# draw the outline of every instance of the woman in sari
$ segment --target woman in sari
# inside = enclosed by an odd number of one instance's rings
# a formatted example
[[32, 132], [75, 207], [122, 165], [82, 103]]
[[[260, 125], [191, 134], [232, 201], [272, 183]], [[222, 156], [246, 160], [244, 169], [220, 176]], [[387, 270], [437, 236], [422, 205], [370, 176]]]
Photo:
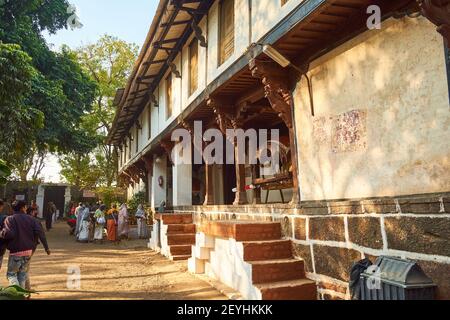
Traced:
[[117, 240], [117, 234], [118, 214], [117, 205], [113, 204], [111, 209], [108, 212], [106, 216], [107, 224], [107, 236], [108, 240], [112, 242], [116, 242]]
[[89, 236], [90, 216], [90, 211], [88, 207], [84, 207], [82, 211], [81, 210], [79, 218], [80, 220], [80, 227], [77, 239], [80, 242], [86, 243], [89, 242]]
[[129, 230], [128, 219], [129, 219], [127, 206], [124, 202], [121, 207], [119, 212], [118, 219], [118, 235], [119, 239], [128, 239], [128, 234]]
[[137, 219], [137, 223], [138, 227], [137, 231], [138, 233], [138, 238], [141, 239], [145, 239], [147, 236], [147, 218], [146, 213], [142, 204], [140, 206], [139, 204], [137, 211], [135, 215]]
[[103, 240], [103, 233], [105, 226], [106, 222], [105, 217], [105, 211], [106, 207], [105, 205], [101, 205], [96, 211], [94, 215], [95, 221], [94, 241], [96, 242], [98, 241], [102, 242]]

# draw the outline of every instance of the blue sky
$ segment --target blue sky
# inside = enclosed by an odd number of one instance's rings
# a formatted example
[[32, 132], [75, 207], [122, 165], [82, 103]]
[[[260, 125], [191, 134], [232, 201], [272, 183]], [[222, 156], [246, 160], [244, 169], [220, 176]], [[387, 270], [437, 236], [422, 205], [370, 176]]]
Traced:
[[132, 42], [140, 46], [142, 46], [159, 2], [158, 0], [69, 0], [77, 9], [78, 15], [83, 26], [81, 29], [67, 30], [61, 30], [55, 35], [46, 35], [47, 41], [54, 45], [54, 50], [59, 49], [62, 44], [69, 45], [72, 49], [88, 43], [94, 42], [102, 35], [106, 33], [110, 35], [116, 36], [128, 42]]
[[[66, 30], [61, 30], [55, 35], [46, 35], [47, 42], [53, 45], [52, 48], [57, 51], [64, 44], [74, 48], [94, 42], [105, 34], [115, 36], [125, 41], [134, 43], [141, 47], [145, 39], [157, 7], [160, 0], [70, 0], [71, 3], [76, 6], [80, 21], [83, 25], [82, 29]], [[49, 156], [46, 166], [43, 171], [46, 182], [60, 182], [60, 166], [55, 156]]]

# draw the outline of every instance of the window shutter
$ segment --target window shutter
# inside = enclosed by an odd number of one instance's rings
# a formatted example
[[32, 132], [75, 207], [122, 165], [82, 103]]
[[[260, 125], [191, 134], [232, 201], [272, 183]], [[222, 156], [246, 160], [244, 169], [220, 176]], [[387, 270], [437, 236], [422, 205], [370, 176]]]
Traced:
[[222, 0], [220, 8], [220, 60], [219, 58], [220, 65], [222, 64], [232, 56], [234, 52], [234, 43], [235, 19], [234, 4], [234, 0]]
[[190, 80], [189, 87], [190, 95], [192, 95], [198, 88], [198, 40], [194, 39], [190, 45], [189, 47], [189, 51], [190, 75], [189, 82]]
[[172, 86], [172, 76], [170, 73], [166, 80], [166, 119], [170, 118], [172, 116], [173, 106]]

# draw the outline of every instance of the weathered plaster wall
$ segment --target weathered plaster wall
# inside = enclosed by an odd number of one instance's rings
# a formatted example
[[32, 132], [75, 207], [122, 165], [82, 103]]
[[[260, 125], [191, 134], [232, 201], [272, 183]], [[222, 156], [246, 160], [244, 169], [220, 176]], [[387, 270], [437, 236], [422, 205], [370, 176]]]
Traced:
[[387, 20], [380, 31], [369, 31], [314, 62], [309, 74], [312, 78], [315, 104], [315, 118], [311, 115], [306, 83], [304, 79], [298, 86], [295, 95], [295, 112], [298, 142], [301, 191], [302, 200], [340, 199], [366, 197], [403, 195], [450, 191], [450, 112], [444, 51], [442, 37], [435, 31], [435, 27], [423, 18], [417, 19]]

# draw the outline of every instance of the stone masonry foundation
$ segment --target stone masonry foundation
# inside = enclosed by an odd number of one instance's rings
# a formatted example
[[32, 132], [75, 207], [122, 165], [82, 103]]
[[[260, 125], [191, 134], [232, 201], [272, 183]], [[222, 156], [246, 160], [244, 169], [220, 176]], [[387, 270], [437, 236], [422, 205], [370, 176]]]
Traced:
[[328, 201], [306, 202], [296, 206], [284, 205], [220, 206], [178, 207], [177, 213], [194, 213], [194, 222], [198, 225], [205, 221], [226, 220], [265, 221], [280, 222], [282, 226], [282, 237], [292, 241], [294, 256], [303, 259], [307, 278], [315, 281], [318, 288], [319, 299], [350, 299], [348, 284], [350, 268], [354, 262], [366, 257], [374, 261], [380, 255], [393, 256], [417, 261], [424, 271], [438, 286], [437, 295], [438, 299], [450, 299], [450, 283], [448, 276], [450, 272], [450, 197], [448, 193], [394, 198], [362, 199], [346, 201]]

